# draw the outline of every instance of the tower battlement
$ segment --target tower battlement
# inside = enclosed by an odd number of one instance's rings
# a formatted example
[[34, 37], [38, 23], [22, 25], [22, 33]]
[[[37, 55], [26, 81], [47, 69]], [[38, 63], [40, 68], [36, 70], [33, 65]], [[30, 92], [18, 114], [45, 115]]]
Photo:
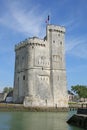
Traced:
[[28, 45], [31, 46], [40, 46], [45, 47], [47, 42], [46, 40], [37, 38], [38, 37], [31, 37], [33, 38], [29, 38], [21, 42], [16, 45], [15, 46], [15, 51]]
[[63, 33], [65, 33], [65, 27], [63, 26], [58, 26], [52, 25], [48, 25], [47, 28], [49, 31], [53, 31]]

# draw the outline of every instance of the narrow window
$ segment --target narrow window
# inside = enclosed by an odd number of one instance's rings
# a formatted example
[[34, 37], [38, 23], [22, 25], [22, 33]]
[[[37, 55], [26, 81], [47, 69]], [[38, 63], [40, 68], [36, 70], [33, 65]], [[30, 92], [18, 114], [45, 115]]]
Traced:
[[25, 80], [25, 74], [23, 77], [23, 80]]
[[54, 43], [55, 43], [54, 39], [53, 42]]
[[19, 63], [19, 56], [16, 56], [16, 61], [18, 65]]
[[24, 59], [23, 55], [22, 57], [22, 61]]
[[60, 41], [60, 45], [62, 45], [62, 41]]
[[60, 34], [57, 35], [60, 36]]
[[20, 57], [16, 56], [16, 60], [20, 59], [18, 58]]

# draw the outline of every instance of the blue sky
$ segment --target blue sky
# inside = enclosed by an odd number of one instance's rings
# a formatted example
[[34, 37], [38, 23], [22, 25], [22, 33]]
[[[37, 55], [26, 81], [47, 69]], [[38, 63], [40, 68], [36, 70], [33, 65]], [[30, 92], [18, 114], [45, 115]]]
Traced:
[[67, 79], [67, 83], [68, 89], [70, 89], [72, 85], [80, 84], [85, 85], [87, 85], [87, 34], [87, 0], [0, 0], [0, 92], [4, 87], [9, 86], [13, 86], [14, 80], [14, 67], [15, 57], [14, 48], [15, 44], [16, 44], [25, 39], [32, 36], [37, 36], [43, 38], [45, 35], [45, 26], [46, 28], [45, 20], [47, 19], [48, 13], [50, 16], [50, 23], [52, 24], [64, 26], [66, 27], [65, 43], [66, 53], [66, 61]]

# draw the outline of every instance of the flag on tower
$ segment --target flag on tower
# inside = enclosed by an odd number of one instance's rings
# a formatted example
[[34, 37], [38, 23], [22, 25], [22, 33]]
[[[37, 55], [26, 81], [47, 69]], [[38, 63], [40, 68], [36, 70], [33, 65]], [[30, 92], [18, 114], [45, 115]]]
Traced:
[[48, 24], [49, 24], [50, 16], [49, 18], [49, 14], [48, 17], [46, 21], [44, 21]]
[[49, 20], [49, 14], [48, 16], [48, 22]]

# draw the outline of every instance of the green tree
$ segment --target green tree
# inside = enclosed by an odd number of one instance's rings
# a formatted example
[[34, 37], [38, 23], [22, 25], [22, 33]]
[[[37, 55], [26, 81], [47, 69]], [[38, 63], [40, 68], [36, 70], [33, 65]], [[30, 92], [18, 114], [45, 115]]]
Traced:
[[77, 95], [81, 98], [87, 98], [87, 86], [81, 85], [77, 85], [75, 86], [71, 86], [71, 90], [77, 94], [79, 94]]
[[13, 89], [12, 87], [6, 87], [3, 89], [3, 93], [8, 93], [14, 90]]

